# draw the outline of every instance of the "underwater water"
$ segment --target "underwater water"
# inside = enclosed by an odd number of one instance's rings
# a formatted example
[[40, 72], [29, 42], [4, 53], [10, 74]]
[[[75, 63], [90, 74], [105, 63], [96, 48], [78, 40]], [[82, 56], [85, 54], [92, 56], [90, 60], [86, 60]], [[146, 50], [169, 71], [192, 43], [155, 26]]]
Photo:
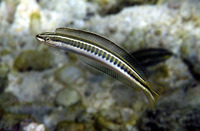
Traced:
[[[48, 130], [52, 131], [56, 130], [83, 131], [115, 130], [124, 131], [145, 131], [164, 130], [168, 131], [179, 130], [183, 131], [192, 130], [200, 130], [200, 61], [200, 0], [151, 0], [147, 1], [143, 0], [138, 1], [122, 0], [27, 0], [1, 0], [0, 3], [0, 130], [10, 130], [14, 131], [23, 130], [27, 131], [34, 130], [41, 131]], [[43, 32], [52, 32], [61, 27], [66, 27], [88, 31], [104, 36], [118, 45], [135, 57], [146, 73], [148, 80], [152, 87], [157, 86], [163, 86], [165, 90], [155, 103], [155, 108], [153, 111], [143, 92], [129, 87], [116, 80], [85, 65], [76, 54], [57, 49], [41, 44], [37, 41], [35, 36]]]

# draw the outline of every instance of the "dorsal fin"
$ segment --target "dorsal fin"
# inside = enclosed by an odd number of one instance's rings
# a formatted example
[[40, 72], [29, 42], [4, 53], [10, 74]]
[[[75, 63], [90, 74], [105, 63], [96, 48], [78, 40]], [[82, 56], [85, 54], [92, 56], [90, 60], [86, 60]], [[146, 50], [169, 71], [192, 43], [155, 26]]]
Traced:
[[68, 36], [73, 37], [80, 40], [93, 43], [94, 44], [100, 47], [105, 48], [106, 48], [114, 53], [127, 61], [135, 70], [143, 79], [147, 80], [147, 76], [139, 62], [131, 55], [124, 50], [124, 49], [117, 45], [115, 43], [104, 37], [91, 32], [81, 30], [66, 28], [57, 28], [55, 32], [59, 34], [62, 34]]

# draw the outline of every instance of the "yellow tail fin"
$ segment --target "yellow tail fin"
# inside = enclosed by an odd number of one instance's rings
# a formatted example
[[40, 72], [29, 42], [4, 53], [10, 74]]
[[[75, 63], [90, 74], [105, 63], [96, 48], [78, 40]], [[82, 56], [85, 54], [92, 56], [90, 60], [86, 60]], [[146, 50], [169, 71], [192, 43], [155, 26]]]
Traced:
[[149, 90], [143, 90], [143, 91], [147, 98], [152, 108], [153, 111], [155, 107], [155, 103], [159, 96], [164, 92], [164, 88], [162, 87], [157, 88], [156, 90], [152, 90], [150, 87]]

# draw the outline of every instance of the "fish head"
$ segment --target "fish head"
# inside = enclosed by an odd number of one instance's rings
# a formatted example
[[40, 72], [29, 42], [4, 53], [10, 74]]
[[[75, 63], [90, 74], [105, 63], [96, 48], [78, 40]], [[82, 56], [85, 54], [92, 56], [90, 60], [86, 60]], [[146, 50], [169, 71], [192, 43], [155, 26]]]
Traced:
[[39, 43], [54, 47], [60, 47], [61, 45], [61, 43], [54, 40], [52, 39], [55, 38], [51, 36], [54, 34], [50, 32], [47, 32], [43, 33], [36, 35], [36, 39], [40, 42]]

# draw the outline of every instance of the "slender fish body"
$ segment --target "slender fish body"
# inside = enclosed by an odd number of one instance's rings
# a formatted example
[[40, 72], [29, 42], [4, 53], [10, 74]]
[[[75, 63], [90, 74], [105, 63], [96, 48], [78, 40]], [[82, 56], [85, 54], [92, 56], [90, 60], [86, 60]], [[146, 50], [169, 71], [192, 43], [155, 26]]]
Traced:
[[164, 89], [160, 87], [155, 90], [151, 89], [144, 72], [137, 60], [123, 49], [111, 41], [106, 38], [96, 34], [86, 31], [67, 28], [59, 28], [54, 32], [46, 32], [36, 35], [36, 38], [39, 42], [49, 46], [55, 47], [61, 49], [78, 54], [80, 56], [82, 61], [89, 65], [118, 80], [128, 86], [139, 90], [142, 89], [151, 105], [153, 109], [155, 102]]
[[166, 49], [160, 48], [150, 48], [144, 49], [146, 48], [142, 49], [141, 49], [131, 53], [131, 55], [132, 55], [141, 63], [143, 67], [147, 68], [148, 67], [153, 66], [161, 62], [163, 62], [170, 58], [173, 54], [172, 52]]

